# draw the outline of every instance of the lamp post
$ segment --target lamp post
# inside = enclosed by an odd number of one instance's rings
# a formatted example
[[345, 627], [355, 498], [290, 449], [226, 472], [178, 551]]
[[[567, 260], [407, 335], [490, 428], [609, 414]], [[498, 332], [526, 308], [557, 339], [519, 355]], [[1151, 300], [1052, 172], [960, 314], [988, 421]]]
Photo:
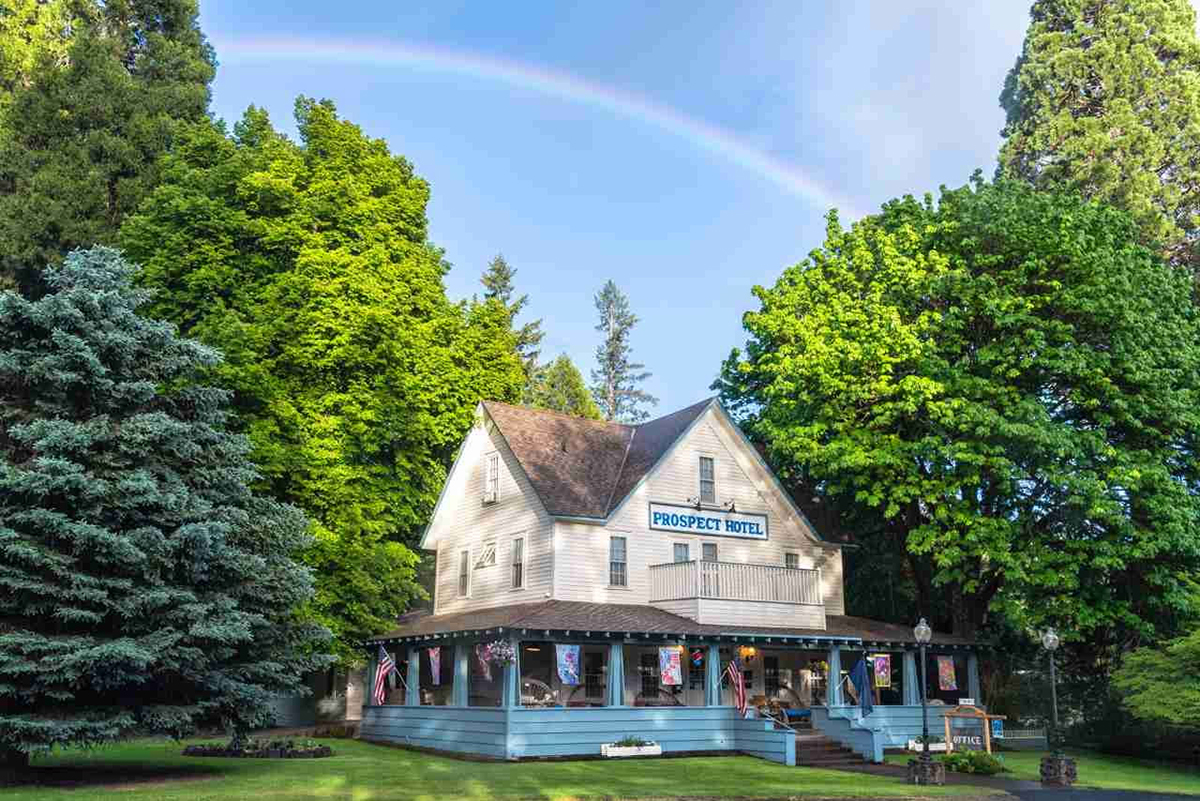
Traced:
[[1077, 768], [1074, 760], [1066, 756], [1061, 749], [1061, 741], [1058, 735], [1059, 723], [1058, 718], [1054, 653], [1060, 643], [1060, 638], [1052, 628], [1047, 628], [1041, 635], [1040, 640], [1048, 655], [1052, 709], [1051, 726], [1047, 735], [1047, 744], [1051, 751], [1050, 755], [1042, 759], [1040, 769], [1042, 783], [1046, 785], [1059, 786], [1068, 786], [1075, 782], [1077, 775]]
[[921, 618], [912, 632], [919, 648], [921, 672], [922, 744], [920, 759], [909, 761], [909, 779], [912, 784], [944, 784], [945, 776], [945, 765], [932, 762], [929, 750], [929, 735], [927, 709], [926, 647], [932, 638], [932, 631], [925, 618]]

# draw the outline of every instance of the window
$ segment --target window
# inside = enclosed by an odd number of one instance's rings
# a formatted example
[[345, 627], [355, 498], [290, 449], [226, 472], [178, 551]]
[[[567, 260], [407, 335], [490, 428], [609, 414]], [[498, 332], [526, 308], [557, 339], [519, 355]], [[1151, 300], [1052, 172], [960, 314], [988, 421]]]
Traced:
[[493, 566], [496, 564], [496, 545], [495, 541], [484, 543], [475, 565], [476, 569], [484, 567]]
[[521, 707], [569, 708], [604, 707], [608, 700], [607, 674], [609, 649], [607, 645], [577, 644], [580, 674], [578, 684], [565, 684], [559, 674], [557, 655], [559, 648], [572, 644], [544, 641], [523, 641], [520, 646], [519, 660], [521, 677], [520, 688]]
[[785, 567], [791, 569], [799, 569], [800, 566], [799, 561], [799, 554], [797, 553], [787, 552], [789, 553], [785, 553]]
[[524, 542], [523, 538], [515, 538], [512, 542], [511, 553], [512, 589], [523, 589], [524, 567]]
[[639, 666], [640, 686], [640, 694], [645, 705], [657, 704], [660, 687], [659, 659], [657, 652], [641, 652]]
[[700, 479], [699, 483], [700, 495], [700, 503], [716, 504], [716, 498], [714, 460], [712, 457], [700, 456], [699, 461]]
[[496, 503], [499, 499], [499, 453], [491, 453], [487, 455], [486, 468], [486, 477], [483, 502], [486, 503]]
[[673, 561], [677, 563], [689, 561], [689, 543], [674, 543], [673, 548]]
[[458, 597], [465, 598], [469, 597], [470, 587], [470, 551], [464, 548], [460, 553], [458, 581]]
[[779, 694], [781, 685], [780, 678], [779, 658], [776, 656], [764, 656], [763, 660], [764, 678], [764, 691], [766, 696], [770, 699], [776, 698]]
[[626, 537], [610, 537], [610, 577], [609, 582], [611, 586], [620, 587], [627, 587], [626, 542]]
[[718, 561], [718, 548], [716, 543], [702, 543], [702, 561], [714, 562]]

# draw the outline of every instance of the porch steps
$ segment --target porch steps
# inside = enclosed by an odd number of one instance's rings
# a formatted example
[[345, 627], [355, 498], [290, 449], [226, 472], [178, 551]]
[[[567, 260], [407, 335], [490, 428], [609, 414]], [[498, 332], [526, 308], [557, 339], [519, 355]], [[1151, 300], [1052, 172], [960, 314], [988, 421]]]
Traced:
[[796, 734], [796, 766], [830, 768], [862, 765], [865, 761], [860, 755], [836, 741], [822, 734]]

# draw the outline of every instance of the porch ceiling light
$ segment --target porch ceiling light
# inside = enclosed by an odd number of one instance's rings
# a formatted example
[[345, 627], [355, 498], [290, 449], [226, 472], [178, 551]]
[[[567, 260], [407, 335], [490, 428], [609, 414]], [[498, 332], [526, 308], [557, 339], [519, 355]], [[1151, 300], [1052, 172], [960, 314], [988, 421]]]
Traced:
[[927, 644], [931, 641], [932, 631], [925, 618], [921, 618], [918, 624], [914, 628], [913, 633], [917, 642], [923, 645]]
[[1051, 628], [1047, 628], [1041, 635], [1041, 642], [1046, 650], [1052, 652], [1056, 650], [1060, 641], [1059, 637], [1055, 631]]

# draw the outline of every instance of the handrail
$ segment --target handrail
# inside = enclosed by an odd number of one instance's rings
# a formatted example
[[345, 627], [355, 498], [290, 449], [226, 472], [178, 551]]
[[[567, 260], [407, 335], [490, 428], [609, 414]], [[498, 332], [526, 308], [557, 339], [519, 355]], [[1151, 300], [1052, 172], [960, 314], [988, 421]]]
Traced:
[[800, 568], [750, 563], [695, 560], [654, 564], [650, 568], [650, 601], [689, 600], [699, 598], [718, 600], [736, 600], [790, 603], [804, 605], [822, 605], [820, 569]]

